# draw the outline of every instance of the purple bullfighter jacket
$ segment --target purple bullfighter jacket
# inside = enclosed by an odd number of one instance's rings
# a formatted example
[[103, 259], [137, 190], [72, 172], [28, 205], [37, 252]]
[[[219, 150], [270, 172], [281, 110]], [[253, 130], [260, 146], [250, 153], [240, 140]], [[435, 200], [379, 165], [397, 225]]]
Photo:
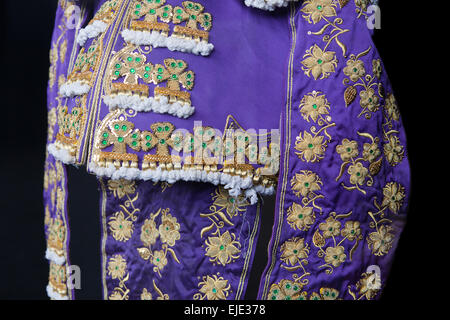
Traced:
[[69, 230], [67, 210], [67, 165], [85, 166], [88, 172], [97, 176], [101, 187], [102, 255], [102, 279], [104, 299], [243, 299], [259, 233], [262, 195], [276, 194], [273, 231], [269, 245], [267, 266], [261, 277], [258, 298], [274, 300], [377, 299], [385, 284], [399, 238], [405, 223], [410, 181], [405, 136], [393, 91], [368, 28], [370, 0], [91, 0], [59, 0], [50, 54], [51, 63], [48, 90], [48, 136], [44, 183], [46, 257], [51, 265], [47, 294], [53, 299], [74, 299], [74, 291], [68, 282], [69, 254]]

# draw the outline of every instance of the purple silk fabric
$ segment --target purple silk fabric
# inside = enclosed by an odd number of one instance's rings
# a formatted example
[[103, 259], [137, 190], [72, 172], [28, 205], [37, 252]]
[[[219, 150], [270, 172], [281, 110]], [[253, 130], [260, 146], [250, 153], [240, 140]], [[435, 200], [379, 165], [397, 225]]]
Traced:
[[[386, 282], [399, 237], [404, 227], [409, 191], [409, 168], [406, 151], [406, 139], [390, 84], [366, 24], [365, 1], [300, 1], [272, 12], [247, 7], [242, 0], [199, 1], [214, 18], [209, 40], [215, 49], [206, 57], [156, 47], [145, 54], [148, 62], [161, 63], [167, 58], [183, 59], [195, 73], [195, 85], [190, 97], [197, 110], [187, 119], [149, 112], [128, 112], [128, 120], [141, 130], [149, 130], [152, 123], [165, 121], [191, 131], [196, 121], [223, 131], [230, 116], [245, 129], [281, 129], [281, 154], [273, 232], [269, 248], [269, 261], [261, 280], [258, 299], [371, 299], [379, 297]], [[101, 201], [103, 230], [102, 246], [104, 299], [238, 299], [244, 296], [259, 229], [259, 204], [250, 205], [244, 197], [233, 198], [221, 187], [207, 183], [179, 182], [172, 185], [150, 181], [116, 181], [100, 178], [103, 193]], [[118, 17], [106, 29], [103, 52], [93, 87], [84, 95], [66, 99], [58, 95], [58, 89], [72, 71], [80, 48], [88, 49], [95, 39], [88, 39], [82, 48], [75, 41], [80, 29], [86, 26], [104, 1], [60, 1], [52, 42], [50, 76], [48, 92], [49, 144], [54, 142], [58, 131], [57, 108], [66, 106], [69, 114], [74, 107], [86, 107], [86, 125], [77, 139], [76, 163], [83, 164], [91, 163], [95, 144], [94, 138], [101, 124], [110, 111], [103, 101], [110, 59], [125, 46], [121, 34], [132, 0], [119, 1]], [[61, 248], [57, 241], [48, 247], [56, 247], [57, 254], [46, 254], [49, 260], [64, 268], [68, 265], [68, 237], [64, 165], [49, 154], [46, 164], [46, 179], [56, 187], [46, 187], [44, 192], [45, 208], [49, 207], [46, 223], [47, 240], [50, 226], [56, 231], [61, 230], [54, 222], [55, 217], [61, 217], [65, 230]], [[64, 272], [52, 266], [49, 296], [55, 299], [72, 298], [72, 292], [67, 290]], [[80, 6], [78, 28], [70, 27], [74, 11], [67, 9], [73, 4]], [[57, 186], [61, 189], [59, 210], [55, 204]], [[220, 245], [231, 243], [228, 254], [221, 253]], [[182, 0], [169, 0], [172, 6], [181, 5]], [[145, 152], [135, 152], [141, 160]], [[148, 84], [151, 94], [155, 86]]]
[[[172, 185], [162, 183], [101, 180], [102, 190], [101, 206], [102, 210], [102, 247], [104, 299], [209, 299], [214, 298], [243, 299], [254, 254], [259, 229], [260, 205], [251, 205], [243, 198], [231, 198], [225, 189], [208, 184], [179, 182]], [[231, 246], [237, 249], [230, 252]], [[209, 283], [217, 285], [212, 288]], [[119, 271], [114, 270], [119, 265]]]
[[[309, 14], [311, 1], [307, 1], [299, 7], [291, 8], [292, 58], [289, 70], [287, 105], [283, 109], [282, 140], [283, 146], [273, 233], [269, 248], [270, 255], [267, 267], [261, 279], [259, 299], [371, 299], [379, 297], [388, 277], [397, 243], [405, 223], [409, 191], [409, 164], [405, 153], [406, 143], [405, 135], [392, 94], [392, 89], [382, 63], [379, 71], [373, 71], [373, 61], [381, 59], [371, 39], [364, 16], [358, 17], [358, 7], [351, 1], [343, 8], [335, 6], [336, 14], [314, 22]], [[325, 127], [327, 123], [336, 123], [326, 129], [330, 137], [323, 159], [319, 161], [306, 161], [306, 155], [295, 148], [300, 133], [313, 132]], [[312, 73], [308, 76], [304, 62], [309, 50], [316, 45], [332, 53], [336, 63], [335, 71], [323, 78], [319, 75], [316, 80]], [[326, 97], [329, 106], [327, 114], [332, 118], [322, 125], [309, 118], [305, 119], [302, 112], [304, 97], [313, 95], [314, 91]], [[348, 189], [357, 186], [349, 181], [352, 177], [348, 171], [350, 167], [359, 162], [368, 169], [370, 165], [374, 171], [372, 184], [367, 177], [359, 188]], [[363, 113], [361, 91], [368, 91], [370, 87], [374, 88], [375, 96], [379, 97], [378, 107]], [[363, 160], [364, 144], [377, 146], [382, 149], [377, 158], [370, 161]], [[346, 224], [359, 227], [353, 229], [360, 240], [349, 241], [354, 238], [344, 231]], [[352, 74], [361, 72], [361, 64], [347, 64], [353, 58], [364, 63], [365, 73], [360, 77], [356, 75], [351, 79]], [[346, 148], [356, 148], [360, 152], [344, 162]], [[312, 208], [312, 212], [308, 212], [310, 220], [296, 219], [304, 213], [299, 206]], [[398, 142], [394, 159], [388, 144], [394, 140]], [[357, 89], [353, 102], [347, 95], [350, 85]], [[305, 190], [302, 183], [315, 183], [317, 188]], [[330, 33], [337, 36], [329, 41], [325, 36]], [[305, 171], [309, 172], [310, 180], [303, 180]], [[342, 143], [345, 138], [356, 143], [352, 144]], [[328, 26], [324, 33], [320, 33], [324, 26]], [[295, 254], [289, 250], [297, 250], [300, 254]], [[378, 139], [374, 144], [370, 137]], [[359, 173], [355, 169], [353, 179]]]

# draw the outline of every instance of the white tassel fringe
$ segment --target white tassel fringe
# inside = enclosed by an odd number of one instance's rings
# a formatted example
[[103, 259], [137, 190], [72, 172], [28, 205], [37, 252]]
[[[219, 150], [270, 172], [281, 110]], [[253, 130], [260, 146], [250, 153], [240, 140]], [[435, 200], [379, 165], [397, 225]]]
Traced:
[[117, 94], [119, 95], [104, 96], [103, 99], [104, 103], [109, 106], [110, 110], [117, 108], [125, 109], [129, 108], [139, 112], [152, 112], [164, 114], [165, 113], [181, 118], [187, 118], [193, 114], [195, 110], [195, 107], [191, 106], [187, 103], [182, 104], [178, 102], [174, 103], [169, 103], [167, 97], [162, 97], [157, 100], [152, 97], [148, 98], [142, 98], [138, 96], [132, 96], [125, 94]]

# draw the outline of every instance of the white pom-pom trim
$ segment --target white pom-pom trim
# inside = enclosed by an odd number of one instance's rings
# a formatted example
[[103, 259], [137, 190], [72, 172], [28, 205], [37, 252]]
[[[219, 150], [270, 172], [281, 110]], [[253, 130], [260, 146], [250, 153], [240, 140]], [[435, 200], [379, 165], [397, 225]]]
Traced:
[[91, 24], [90, 24], [84, 28], [80, 29], [79, 33], [77, 37], [77, 43], [81, 46], [83, 46], [88, 39], [94, 38], [106, 31], [108, 24], [102, 21], [96, 20]]
[[127, 30], [122, 31], [122, 36], [126, 42], [136, 45], [150, 45], [154, 47], [166, 47], [172, 51], [179, 51], [184, 52], [193, 53], [197, 55], [207, 56], [211, 53], [214, 48], [213, 44], [202, 41], [198, 41], [190, 39], [184, 39], [173, 36], [168, 37], [156, 31], [138, 31], [126, 29]]
[[243, 178], [238, 176], [234, 176], [221, 172], [208, 172], [200, 170], [191, 169], [173, 170], [170, 171], [159, 168], [145, 170], [143, 171], [136, 168], [128, 168], [122, 167], [118, 169], [111, 163], [106, 167], [99, 166], [95, 163], [91, 162], [88, 167], [88, 171], [100, 177], [107, 177], [114, 180], [122, 179], [133, 180], [140, 180], [157, 182], [164, 181], [172, 184], [178, 181], [197, 182], [207, 182], [216, 185], [224, 185], [224, 188], [228, 190], [231, 196], [239, 196], [243, 190], [246, 190], [245, 194], [250, 200], [252, 204], [257, 203], [257, 198], [254, 193], [259, 193], [263, 195], [269, 195], [274, 193], [274, 187], [267, 188], [261, 185], [253, 186], [251, 177]]
[[181, 118], [187, 118], [195, 112], [195, 108], [187, 103], [179, 103], [181, 102], [169, 103], [168, 97], [161, 97], [157, 99], [152, 97], [146, 98], [142, 98], [142, 97], [124, 94], [119, 94], [115, 95], [108, 95], [103, 97], [103, 102], [112, 110], [118, 108], [126, 109], [129, 108], [139, 112], [153, 112], [162, 114], [166, 113]]
[[90, 85], [79, 81], [74, 81], [76, 82], [67, 82], [60, 86], [59, 93], [62, 97], [72, 98], [75, 96], [80, 96], [85, 94], [89, 92], [90, 88], [91, 88]]
[[51, 261], [59, 265], [63, 265], [65, 262], [65, 257], [63, 256], [58, 255], [55, 251], [50, 248], [47, 248], [45, 256], [46, 259]]
[[55, 300], [68, 300], [68, 296], [63, 296], [61, 295], [52, 288], [50, 284], [48, 285], [47, 285], [46, 289], [48, 297]]
[[57, 160], [58, 160], [66, 164], [74, 164], [76, 161], [75, 157], [70, 154], [68, 150], [60, 148], [58, 148], [54, 143], [48, 145], [47, 149], [49, 153], [50, 154]]
[[255, 7], [261, 9], [272, 11], [276, 9], [278, 7], [285, 7], [287, 6], [289, 2], [297, 1], [299, 0], [245, 0], [245, 4], [248, 6]]

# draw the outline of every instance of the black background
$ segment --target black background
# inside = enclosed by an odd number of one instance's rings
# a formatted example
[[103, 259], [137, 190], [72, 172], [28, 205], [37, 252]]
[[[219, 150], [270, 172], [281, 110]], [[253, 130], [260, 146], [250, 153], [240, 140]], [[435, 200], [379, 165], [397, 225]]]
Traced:
[[[45, 245], [43, 221], [42, 188], [44, 153], [46, 138], [46, 91], [48, 75], [50, 42], [57, 0], [26, 1], [26, 8], [18, 6], [18, 1], [1, 0], [1, 82], [1, 132], [6, 132], [6, 142], [1, 134], [0, 202], [0, 299], [47, 299], [45, 290], [48, 274], [48, 264], [44, 257]], [[419, 35], [423, 21], [410, 17], [417, 17], [416, 7], [404, 5], [405, 1], [389, 1], [381, 0], [382, 30], [376, 30], [374, 38], [390, 78], [402, 115], [408, 139], [408, 148], [412, 174], [412, 190], [408, 222], [401, 238], [392, 269], [382, 300], [398, 301], [403, 298], [413, 298], [426, 292], [431, 275], [425, 271], [423, 264], [425, 246], [424, 235], [428, 227], [430, 209], [426, 203], [427, 197], [431, 192], [427, 185], [426, 153], [423, 149], [424, 108], [428, 108], [423, 80], [418, 73], [422, 69], [418, 62], [425, 53], [427, 45], [420, 45], [419, 39], [427, 43], [428, 39]], [[69, 173], [69, 211], [78, 215], [70, 215], [71, 237], [71, 262], [80, 266], [82, 271], [82, 290], [76, 292], [78, 298], [89, 299], [101, 299], [99, 246], [100, 242], [100, 232], [97, 183], [95, 177], [86, 174], [84, 169], [70, 168]], [[257, 254], [251, 275], [246, 297], [251, 299], [256, 296], [259, 277], [266, 263], [267, 242], [271, 232], [274, 200], [270, 197], [266, 202]]]

